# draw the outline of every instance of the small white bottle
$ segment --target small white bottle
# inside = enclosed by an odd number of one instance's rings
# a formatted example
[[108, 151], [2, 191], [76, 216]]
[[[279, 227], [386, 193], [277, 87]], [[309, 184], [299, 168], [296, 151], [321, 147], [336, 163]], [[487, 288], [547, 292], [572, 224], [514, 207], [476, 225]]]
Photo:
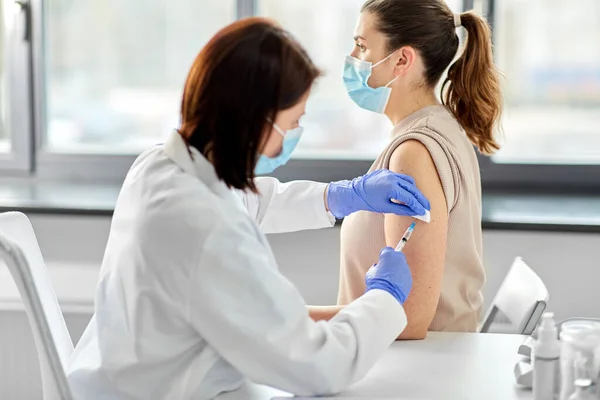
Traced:
[[557, 330], [554, 319], [554, 313], [543, 313], [542, 319], [537, 331], [537, 339], [534, 344], [533, 351], [533, 388], [534, 400], [554, 400], [557, 387], [557, 378], [559, 365], [560, 349], [560, 343], [558, 340]]

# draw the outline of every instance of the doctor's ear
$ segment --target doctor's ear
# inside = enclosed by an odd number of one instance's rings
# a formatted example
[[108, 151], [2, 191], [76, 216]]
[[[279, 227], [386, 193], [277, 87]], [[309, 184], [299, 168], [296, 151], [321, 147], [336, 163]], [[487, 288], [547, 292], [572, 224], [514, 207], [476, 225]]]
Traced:
[[415, 62], [417, 57], [417, 53], [414, 47], [406, 46], [399, 49], [393, 59], [396, 61], [394, 75], [397, 76], [402, 76], [406, 74], [411, 68]]

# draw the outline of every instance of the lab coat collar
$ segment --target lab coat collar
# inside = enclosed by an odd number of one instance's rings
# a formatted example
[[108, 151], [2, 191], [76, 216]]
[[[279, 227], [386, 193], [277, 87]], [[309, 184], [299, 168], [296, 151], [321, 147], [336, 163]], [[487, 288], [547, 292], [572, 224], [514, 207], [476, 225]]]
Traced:
[[163, 146], [165, 154], [177, 165], [184, 171], [189, 174], [195, 176], [210, 188], [214, 192], [222, 196], [230, 191], [227, 187], [218, 177], [213, 166], [195, 147], [187, 145], [181, 135], [177, 130], [174, 129]]

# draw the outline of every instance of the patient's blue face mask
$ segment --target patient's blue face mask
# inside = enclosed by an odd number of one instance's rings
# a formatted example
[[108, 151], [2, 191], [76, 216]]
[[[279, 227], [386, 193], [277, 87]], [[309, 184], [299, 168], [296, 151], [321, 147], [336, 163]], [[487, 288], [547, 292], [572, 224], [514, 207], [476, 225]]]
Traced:
[[373, 88], [368, 85], [368, 80], [372, 73], [373, 68], [381, 64], [390, 58], [395, 53], [391, 53], [390, 55], [375, 64], [355, 58], [349, 55], [346, 57], [343, 74], [343, 80], [347, 91], [351, 99], [361, 108], [378, 113], [384, 113], [391, 94], [391, 88], [389, 87], [398, 77], [395, 78], [386, 85], [378, 88]]
[[282, 150], [281, 150], [280, 154], [275, 157], [269, 157], [261, 154], [255, 167], [255, 174], [259, 175], [272, 173], [274, 170], [288, 162], [299, 141], [303, 131], [303, 127], [299, 126], [296, 128], [285, 131], [280, 128], [277, 124], [273, 122], [272, 126], [283, 138]]

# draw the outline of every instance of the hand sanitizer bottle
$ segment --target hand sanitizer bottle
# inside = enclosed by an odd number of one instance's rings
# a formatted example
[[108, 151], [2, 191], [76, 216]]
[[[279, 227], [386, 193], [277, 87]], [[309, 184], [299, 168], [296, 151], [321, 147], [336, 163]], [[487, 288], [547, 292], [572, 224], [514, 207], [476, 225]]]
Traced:
[[544, 313], [537, 331], [537, 339], [534, 344], [533, 351], [533, 388], [534, 400], [554, 400], [557, 386], [557, 377], [559, 365], [560, 347], [553, 313]]

